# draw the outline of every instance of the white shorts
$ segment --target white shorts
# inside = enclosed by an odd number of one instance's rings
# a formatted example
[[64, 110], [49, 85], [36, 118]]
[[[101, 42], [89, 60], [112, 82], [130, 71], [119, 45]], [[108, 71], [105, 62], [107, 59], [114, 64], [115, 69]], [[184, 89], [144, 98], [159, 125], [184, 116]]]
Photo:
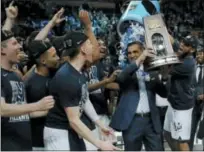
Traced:
[[44, 142], [45, 150], [56, 150], [54, 151], [61, 150], [65, 150], [69, 151], [70, 149], [68, 134], [68, 131], [66, 130], [51, 128], [45, 127], [44, 130]]
[[193, 108], [186, 110], [179, 110], [173, 109], [169, 104], [166, 114], [164, 124], [164, 130], [171, 133], [171, 137], [176, 140], [181, 141], [186, 141], [190, 140], [191, 133], [192, 115]]

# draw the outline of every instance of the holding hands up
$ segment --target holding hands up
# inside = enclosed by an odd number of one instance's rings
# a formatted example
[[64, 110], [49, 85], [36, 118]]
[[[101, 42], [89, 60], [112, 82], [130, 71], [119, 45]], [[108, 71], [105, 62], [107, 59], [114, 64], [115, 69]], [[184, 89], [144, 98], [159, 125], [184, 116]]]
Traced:
[[14, 18], [15, 20], [18, 15], [18, 7], [17, 6], [13, 6], [14, 2], [13, 0], [6, 9], [5, 8], [7, 18], [12, 19], [13, 20]]
[[64, 13], [65, 9], [64, 11], [64, 8], [61, 8], [53, 17], [51, 20], [51, 21], [54, 26], [59, 24], [65, 20], [65, 17], [62, 17]]

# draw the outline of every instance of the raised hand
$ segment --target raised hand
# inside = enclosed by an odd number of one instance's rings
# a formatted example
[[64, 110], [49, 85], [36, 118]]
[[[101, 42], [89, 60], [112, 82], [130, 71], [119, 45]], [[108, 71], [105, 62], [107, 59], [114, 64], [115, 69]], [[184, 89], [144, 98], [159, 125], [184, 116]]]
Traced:
[[19, 52], [18, 53], [17, 57], [19, 62], [29, 61], [28, 60], [28, 55], [25, 54], [25, 52], [21, 51]]
[[60, 23], [65, 20], [65, 16], [63, 19], [62, 16], [64, 12], [64, 8], [61, 8], [53, 17], [51, 21], [52, 21], [54, 25], [56, 25]]
[[142, 54], [145, 58], [147, 57], [151, 57], [152, 58], [156, 56], [155, 52], [151, 49], [145, 49]]
[[88, 12], [84, 10], [81, 10], [79, 13], [79, 17], [82, 23], [86, 26], [91, 25], [92, 24], [89, 16]]
[[7, 18], [11, 19], [15, 19], [18, 15], [18, 7], [17, 6], [13, 6], [14, 1], [12, 1], [6, 9], [5, 8]]
[[117, 76], [121, 71], [122, 70], [115, 70], [108, 79], [108, 83], [114, 82]]
[[199, 95], [197, 99], [203, 101], [204, 101], [204, 94], [200, 95]]

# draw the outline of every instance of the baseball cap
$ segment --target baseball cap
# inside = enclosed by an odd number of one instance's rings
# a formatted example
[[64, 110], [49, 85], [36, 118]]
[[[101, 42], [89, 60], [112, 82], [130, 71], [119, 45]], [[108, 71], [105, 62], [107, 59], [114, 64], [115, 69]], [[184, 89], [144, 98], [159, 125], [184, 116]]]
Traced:
[[68, 33], [63, 36], [55, 37], [51, 39], [51, 42], [56, 49], [57, 51], [62, 52], [64, 50], [69, 51], [69, 49], [72, 49], [80, 47], [88, 38], [84, 33], [80, 32], [73, 31]]
[[190, 47], [196, 48], [197, 47], [197, 43], [198, 43], [196, 38], [193, 36], [189, 35], [183, 38], [182, 39], [183, 43], [187, 46], [192, 46]]
[[41, 40], [33, 40], [29, 45], [28, 50], [29, 48], [29, 56], [35, 59], [39, 58], [41, 55], [52, 47], [54, 46], [49, 42]]
[[14, 37], [14, 35], [11, 31], [5, 30], [1, 30], [1, 42], [9, 39], [12, 37]]

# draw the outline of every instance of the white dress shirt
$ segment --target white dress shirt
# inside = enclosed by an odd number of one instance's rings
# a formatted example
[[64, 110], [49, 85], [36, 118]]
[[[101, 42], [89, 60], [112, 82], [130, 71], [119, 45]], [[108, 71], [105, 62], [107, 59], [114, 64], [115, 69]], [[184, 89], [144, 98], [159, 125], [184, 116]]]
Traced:
[[137, 72], [136, 71], [138, 81], [139, 89], [139, 93], [140, 97], [138, 105], [136, 111], [136, 113], [143, 114], [141, 113], [146, 113], [150, 112], [149, 103], [147, 93], [145, 82], [145, 75], [147, 75], [147, 73], [144, 73], [143, 69], [144, 69], [143, 65], [141, 65]]

